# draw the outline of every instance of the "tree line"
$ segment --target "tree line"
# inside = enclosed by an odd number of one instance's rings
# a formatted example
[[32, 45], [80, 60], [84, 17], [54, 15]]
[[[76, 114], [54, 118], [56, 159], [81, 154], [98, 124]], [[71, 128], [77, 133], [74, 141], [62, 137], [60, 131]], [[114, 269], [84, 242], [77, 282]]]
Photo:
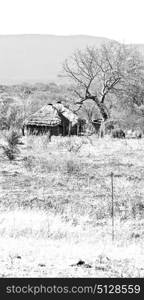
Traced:
[[98, 108], [104, 121], [107, 121], [110, 117], [110, 110], [116, 105], [124, 106], [123, 107], [125, 111], [129, 107], [133, 107], [142, 108], [144, 99], [144, 57], [139, 53], [135, 47], [114, 42], [110, 42], [105, 44], [104, 44], [97, 48], [93, 47], [88, 47], [84, 50], [77, 50], [73, 55], [73, 56], [65, 60], [63, 67], [64, 72], [63, 75], [70, 79], [72, 86], [73, 93], [75, 94], [75, 103], [78, 107], [77, 110], [81, 109], [86, 101], [90, 100], [94, 102]]

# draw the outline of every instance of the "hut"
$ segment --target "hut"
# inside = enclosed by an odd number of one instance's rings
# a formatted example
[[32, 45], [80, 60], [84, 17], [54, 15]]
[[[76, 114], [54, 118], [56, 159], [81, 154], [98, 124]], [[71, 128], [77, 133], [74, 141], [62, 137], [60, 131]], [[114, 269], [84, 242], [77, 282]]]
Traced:
[[77, 115], [71, 110], [65, 106], [59, 101], [54, 105], [53, 106], [57, 111], [58, 114], [61, 119], [62, 135], [78, 134], [79, 132], [79, 120]]
[[68, 108], [61, 103], [62, 102], [58, 102], [55, 104], [48, 104], [43, 107], [35, 113], [31, 115], [24, 121], [23, 128], [23, 136], [25, 133], [25, 128], [27, 132], [27, 133], [37, 135], [46, 133], [50, 135], [48, 136], [55, 135], [62, 135], [62, 136], [74, 134], [79, 134], [80, 130], [81, 130], [80, 126], [80, 122], [78, 116]]

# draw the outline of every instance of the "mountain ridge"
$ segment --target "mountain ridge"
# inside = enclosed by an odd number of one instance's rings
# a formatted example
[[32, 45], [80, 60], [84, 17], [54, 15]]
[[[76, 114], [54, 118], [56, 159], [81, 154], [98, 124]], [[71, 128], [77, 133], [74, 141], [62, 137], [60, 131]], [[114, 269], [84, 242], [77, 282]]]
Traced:
[[[62, 64], [66, 58], [70, 57], [76, 49], [83, 49], [87, 46], [94, 46], [99, 47], [101, 44], [111, 40], [111, 39], [86, 35], [58, 35], [24, 34], [19, 35], [0, 35], [0, 84], [16, 84], [26, 82], [34, 82], [32, 83], [41, 82], [51, 82], [49, 81], [61, 82], [61, 80], [58, 76], [62, 70]], [[144, 55], [144, 44], [131, 44], [136, 46], [139, 51]]]

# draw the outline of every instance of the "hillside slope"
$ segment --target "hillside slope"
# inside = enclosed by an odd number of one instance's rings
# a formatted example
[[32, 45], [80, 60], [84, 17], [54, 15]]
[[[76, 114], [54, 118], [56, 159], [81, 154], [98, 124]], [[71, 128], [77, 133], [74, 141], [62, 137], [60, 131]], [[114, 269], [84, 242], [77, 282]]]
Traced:
[[[63, 61], [73, 53], [76, 49], [83, 48], [87, 46], [95, 46], [97, 47], [103, 43], [109, 40], [108, 39], [99, 37], [85, 36], [80, 35], [74, 36], [67, 36], [41, 35], [9, 35], [5, 36], [0, 36], [0, 84], [12, 84], [24, 82], [38, 82], [59, 81], [58, 75], [61, 71]], [[144, 54], [144, 45], [138, 45], [138, 47]]]

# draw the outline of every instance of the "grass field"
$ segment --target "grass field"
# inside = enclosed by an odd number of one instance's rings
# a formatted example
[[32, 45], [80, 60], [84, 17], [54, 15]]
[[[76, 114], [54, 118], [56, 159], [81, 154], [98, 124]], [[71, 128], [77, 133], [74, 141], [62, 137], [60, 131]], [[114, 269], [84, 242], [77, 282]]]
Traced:
[[[144, 259], [143, 255], [144, 247], [144, 167], [144, 157], [143, 153], [144, 145], [144, 139], [130, 139], [120, 140], [107, 137], [100, 139], [96, 137], [53, 137], [49, 143], [46, 136], [29, 136], [22, 139], [23, 144], [19, 146], [20, 154], [15, 161], [10, 161], [5, 157], [1, 148], [0, 163], [0, 262], [1, 267], [0, 272], [1, 277], [94, 277], [144, 277]], [[114, 241], [112, 241], [111, 198], [111, 171], [114, 175]], [[0, 144], [5, 142], [1, 135]], [[80, 260], [85, 262], [81, 265], [77, 264]]]

